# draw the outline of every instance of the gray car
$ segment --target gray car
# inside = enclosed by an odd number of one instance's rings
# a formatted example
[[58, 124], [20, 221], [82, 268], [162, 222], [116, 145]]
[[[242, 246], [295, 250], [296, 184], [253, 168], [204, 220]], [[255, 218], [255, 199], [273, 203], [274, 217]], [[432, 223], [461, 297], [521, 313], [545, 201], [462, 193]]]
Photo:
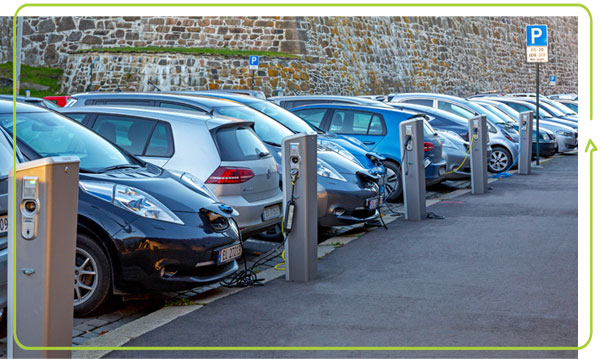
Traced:
[[112, 142], [143, 160], [173, 171], [187, 173], [189, 181], [201, 181], [201, 185], [206, 185], [221, 201], [234, 207], [241, 214], [236, 219], [244, 237], [259, 233], [274, 226], [282, 220], [282, 193], [279, 183], [279, 175], [276, 161], [253, 131], [251, 123], [218, 116], [208, 116], [197, 113], [162, 110], [153, 110], [145, 108], [116, 108], [104, 106], [67, 107], [60, 112], [80, 122]]
[[506, 171], [516, 162], [515, 160], [518, 153], [518, 133], [514, 130], [513, 126], [473, 101], [453, 96], [424, 93], [410, 93], [408, 94], [394, 94], [389, 96], [390, 102], [399, 103], [408, 103], [435, 108], [449, 112], [467, 119], [471, 118], [477, 115], [486, 115], [488, 122], [488, 129], [489, 143], [492, 148], [492, 152], [489, 161], [488, 168], [491, 172], [498, 173]]

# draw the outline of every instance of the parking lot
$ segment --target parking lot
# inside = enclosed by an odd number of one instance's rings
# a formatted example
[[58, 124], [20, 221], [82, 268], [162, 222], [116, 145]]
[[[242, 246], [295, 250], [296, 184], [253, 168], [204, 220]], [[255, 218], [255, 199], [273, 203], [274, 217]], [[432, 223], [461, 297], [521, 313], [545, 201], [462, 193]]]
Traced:
[[[10, 310], [16, 307], [19, 336], [75, 347], [132, 347], [137, 350], [74, 350], [73, 357], [280, 357], [362, 357], [366, 348], [378, 348], [372, 356], [396, 357], [392, 348], [539, 347], [577, 346], [577, 191], [579, 136], [577, 57], [558, 60], [559, 51], [576, 53], [578, 43], [565, 40], [578, 30], [578, 17], [557, 16], [551, 25], [530, 25], [529, 20], [548, 23], [547, 17], [383, 17], [155, 16], [67, 17], [42, 16], [15, 18], [17, 93], [5, 72], [13, 69], [4, 49], [13, 39], [0, 34], [0, 277], [13, 278], [17, 286], [0, 278], [0, 332]], [[575, 351], [466, 351], [414, 350], [410, 357], [574, 357]], [[551, 85], [539, 87], [540, 66], [535, 67], [538, 85], [533, 93], [530, 62], [547, 62], [549, 40], [555, 68], [542, 67], [542, 79], [550, 74]], [[280, 347], [280, 351], [195, 351], [195, 346]], [[510, 63], [500, 54], [522, 55], [527, 62]], [[319, 353], [283, 347], [331, 347]], [[44, 324], [26, 307], [43, 308]], [[0, 339], [0, 357], [7, 357], [7, 338]], [[143, 351], [146, 346], [188, 349]], [[9, 29], [7, 19], [0, 18], [0, 29]]]

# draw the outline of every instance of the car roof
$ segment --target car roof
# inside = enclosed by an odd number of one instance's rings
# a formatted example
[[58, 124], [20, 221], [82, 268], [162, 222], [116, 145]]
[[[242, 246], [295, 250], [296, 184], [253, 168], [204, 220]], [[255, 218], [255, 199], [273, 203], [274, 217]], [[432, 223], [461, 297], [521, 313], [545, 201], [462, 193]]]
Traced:
[[192, 111], [170, 111], [167, 109], [161, 109], [138, 107], [130, 107], [108, 106], [103, 105], [101, 106], [85, 106], [65, 108], [58, 112], [63, 114], [76, 113], [99, 113], [121, 115], [134, 116], [169, 122], [176, 121], [194, 124], [204, 120], [209, 128], [214, 128], [234, 122], [240, 124], [252, 124], [252, 122], [219, 115], [207, 115]]
[[[53, 112], [42, 107], [29, 104], [22, 102], [16, 102], [16, 111], [19, 112]], [[0, 98], [0, 113], [2, 114], [13, 113], [13, 107], [12, 96], [11, 99], [7, 100], [3, 98]]]
[[[442, 117], [448, 118], [455, 121], [466, 122], [467, 120], [460, 116], [454, 114], [450, 112], [431, 107], [416, 104], [404, 103], [398, 103], [393, 106], [398, 109], [403, 110], [421, 111], [425, 113], [436, 115]], [[403, 106], [400, 108], [395, 106], [399, 105]]]
[[[43, 102], [43, 100], [42, 98], [34, 97], [28, 97], [19, 95], [16, 98], [17, 101], [26, 102]], [[13, 96], [11, 95], [0, 95], [0, 99], [13, 101]]]
[[444, 99], [457, 101], [464, 102], [468, 102], [468, 100], [464, 98], [450, 95], [443, 94], [429, 93], [399, 93], [395, 94], [391, 94], [387, 97], [389, 98], [389, 96], [396, 97], [401, 97], [405, 98], [414, 97], [422, 97], [436, 99]]
[[322, 100], [327, 100], [350, 101], [356, 104], [361, 104], [377, 106], [382, 107], [387, 107], [385, 103], [375, 100], [368, 98], [352, 96], [332, 95], [301, 95], [297, 96], [281, 96], [271, 97], [267, 99], [274, 102], [283, 100], [288, 101]]
[[267, 100], [252, 96], [241, 94], [225, 92], [218, 91], [197, 91], [181, 92], [184, 94], [188, 94], [196, 95], [204, 97], [209, 97], [214, 98], [225, 99], [241, 103], [243, 104], [251, 102], [267, 101]]
[[106, 99], [136, 99], [159, 100], [178, 100], [182, 102], [193, 103], [200, 103], [207, 107], [240, 106], [236, 102], [218, 98], [193, 94], [183, 94], [168, 92], [149, 92], [144, 93], [130, 92], [117, 92], [111, 93], [105, 92], [103, 93], [82, 93], [70, 96], [78, 100], [84, 100], [95, 99], [99, 100]]
[[396, 113], [400, 113], [405, 112], [392, 107], [393, 106], [383, 107], [375, 106], [359, 104], [341, 103], [321, 103], [317, 104], [312, 104], [296, 107], [289, 110], [292, 111], [307, 108], [337, 108], [360, 109], [365, 109], [375, 111], [383, 111]]

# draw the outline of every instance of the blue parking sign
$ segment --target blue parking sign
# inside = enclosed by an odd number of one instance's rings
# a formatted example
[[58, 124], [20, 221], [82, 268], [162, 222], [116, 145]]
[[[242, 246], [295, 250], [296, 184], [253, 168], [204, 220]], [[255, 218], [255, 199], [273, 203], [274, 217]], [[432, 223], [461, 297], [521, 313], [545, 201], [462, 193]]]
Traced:
[[534, 46], [548, 46], [547, 29], [547, 25], [528, 25], [526, 28], [527, 47]]
[[259, 56], [255, 55], [251, 55], [249, 59], [249, 64], [251, 65], [258, 66], [259, 64]]
[[550, 82], [555, 82], [556, 80], [556, 76], [550, 76]]

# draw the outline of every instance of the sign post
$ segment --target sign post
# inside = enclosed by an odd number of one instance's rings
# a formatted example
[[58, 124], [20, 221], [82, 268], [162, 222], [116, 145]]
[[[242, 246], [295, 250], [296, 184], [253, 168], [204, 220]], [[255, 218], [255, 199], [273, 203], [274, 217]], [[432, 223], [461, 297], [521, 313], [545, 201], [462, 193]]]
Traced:
[[536, 165], [539, 166], [539, 63], [544, 63], [548, 62], [548, 48], [547, 25], [529, 25], [526, 27], [527, 61], [529, 63], [536, 63]]
[[251, 70], [252, 82], [251, 89], [254, 90], [255, 82], [254, 78], [255, 70], [258, 70], [260, 61], [259, 58], [259, 56], [255, 55], [251, 55], [249, 58], [249, 69]]

